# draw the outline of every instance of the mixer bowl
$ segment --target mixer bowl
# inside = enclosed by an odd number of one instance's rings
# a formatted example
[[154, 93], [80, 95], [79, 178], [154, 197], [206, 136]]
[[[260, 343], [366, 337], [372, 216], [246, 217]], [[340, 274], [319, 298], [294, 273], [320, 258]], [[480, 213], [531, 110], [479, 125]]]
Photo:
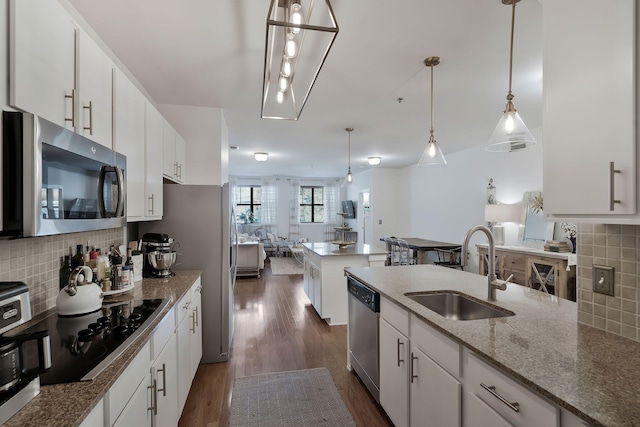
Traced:
[[147, 254], [149, 263], [154, 269], [159, 270], [167, 270], [171, 269], [174, 265], [176, 261], [177, 256], [177, 252], [173, 251], [169, 252], [162, 252], [154, 251]]

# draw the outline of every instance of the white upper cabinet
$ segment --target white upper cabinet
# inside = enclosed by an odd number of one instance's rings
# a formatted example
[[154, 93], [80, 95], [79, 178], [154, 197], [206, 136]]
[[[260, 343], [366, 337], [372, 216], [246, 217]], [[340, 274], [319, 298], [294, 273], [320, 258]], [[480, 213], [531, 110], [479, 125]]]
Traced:
[[64, 8], [56, 1], [24, 0], [11, 0], [10, 4], [10, 71], [10, 104], [17, 108], [43, 117], [50, 121], [73, 130], [77, 125], [75, 106], [75, 56], [77, 28]]
[[145, 104], [146, 100], [142, 94], [120, 70], [115, 70], [114, 105], [114, 148], [127, 157], [126, 173], [127, 177], [127, 221], [143, 219], [145, 215], [145, 152], [142, 148], [145, 142]]
[[163, 148], [164, 155], [163, 170], [164, 176], [175, 182], [182, 183], [184, 182], [184, 176], [186, 171], [185, 167], [186, 151], [186, 145], [185, 141], [176, 131], [166, 119], [164, 123]]
[[163, 124], [165, 120], [155, 107], [147, 100], [145, 110], [145, 204], [146, 202], [144, 215], [146, 220], [161, 219], [163, 214]]
[[114, 66], [108, 57], [94, 41], [84, 31], [79, 31], [78, 68], [78, 114], [79, 120], [76, 132], [105, 146], [112, 148], [113, 76]]
[[638, 191], [636, 117], [636, 2], [632, 0], [556, 0], [543, 2], [543, 50], [544, 92], [543, 121], [543, 171], [544, 211], [549, 219], [573, 219], [577, 222], [626, 223], [640, 222], [636, 207]]
[[104, 146], [112, 148], [112, 128], [113, 66], [108, 57], [88, 35], [77, 27], [68, 13], [57, 1], [11, 0], [10, 5], [10, 104], [17, 108], [37, 115], [72, 130]]

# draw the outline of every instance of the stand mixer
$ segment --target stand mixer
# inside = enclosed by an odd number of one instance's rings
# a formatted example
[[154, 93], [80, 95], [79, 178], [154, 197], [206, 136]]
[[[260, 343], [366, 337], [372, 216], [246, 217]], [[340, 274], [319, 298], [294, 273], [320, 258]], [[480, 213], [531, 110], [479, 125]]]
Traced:
[[144, 256], [143, 275], [145, 278], [154, 277], [166, 278], [176, 275], [171, 270], [176, 261], [177, 253], [173, 249], [174, 239], [163, 233], [147, 233], [143, 235], [141, 248]]

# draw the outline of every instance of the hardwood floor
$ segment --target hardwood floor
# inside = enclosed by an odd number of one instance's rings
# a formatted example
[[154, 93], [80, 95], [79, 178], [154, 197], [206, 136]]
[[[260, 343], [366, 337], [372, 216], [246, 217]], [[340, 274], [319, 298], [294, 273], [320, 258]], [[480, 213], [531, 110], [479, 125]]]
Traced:
[[303, 291], [303, 275], [272, 276], [268, 260], [261, 278], [238, 278], [235, 287], [235, 332], [230, 360], [224, 363], [200, 364], [178, 426], [184, 427], [201, 426], [212, 427], [227, 426], [234, 378], [270, 372], [286, 371], [320, 367], [328, 368], [341, 395], [358, 426], [389, 426], [393, 425], [383, 411], [370, 396], [358, 378], [346, 369], [346, 326], [329, 326], [319, 318]]

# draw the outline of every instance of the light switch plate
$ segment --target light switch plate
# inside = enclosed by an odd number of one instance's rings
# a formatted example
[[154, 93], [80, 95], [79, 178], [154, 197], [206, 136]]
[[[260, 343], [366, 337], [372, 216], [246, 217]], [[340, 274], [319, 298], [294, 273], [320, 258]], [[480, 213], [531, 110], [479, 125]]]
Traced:
[[593, 279], [593, 292], [614, 296], [614, 267], [608, 266], [599, 265], [593, 264], [593, 271], [592, 275]]

